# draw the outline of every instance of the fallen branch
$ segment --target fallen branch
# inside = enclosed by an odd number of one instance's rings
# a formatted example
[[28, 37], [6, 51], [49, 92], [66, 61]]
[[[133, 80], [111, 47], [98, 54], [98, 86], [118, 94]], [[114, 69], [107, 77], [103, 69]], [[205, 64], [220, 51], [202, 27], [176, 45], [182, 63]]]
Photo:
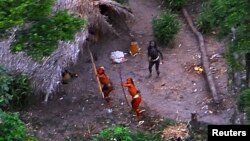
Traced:
[[219, 103], [219, 100], [215, 85], [214, 80], [212, 74], [212, 73], [209, 68], [209, 64], [208, 60], [207, 53], [203, 37], [202, 35], [196, 28], [193, 24], [193, 23], [186, 9], [184, 8], [183, 7], [182, 11], [185, 18], [186, 19], [189, 26], [193, 32], [197, 37], [199, 42], [199, 46], [201, 53], [201, 58], [204, 70], [205, 70], [205, 73], [209, 87], [210, 90], [212, 94], [214, 102], [217, 103]]

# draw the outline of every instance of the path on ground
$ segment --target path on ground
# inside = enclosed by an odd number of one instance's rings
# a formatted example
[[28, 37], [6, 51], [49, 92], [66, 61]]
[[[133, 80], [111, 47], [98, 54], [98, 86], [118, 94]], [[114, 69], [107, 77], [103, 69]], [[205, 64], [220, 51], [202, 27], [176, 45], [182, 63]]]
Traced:
[[[189, 121], [192, 112], [197, 112], [200, 121], [216, 124], [226, 124], [230, 122], [230, 118], [233, 112], [233, 108], [232, 99], [227, 92], [227, 69], [223, 55], [224, 44], [217, 41], [211, 37], [205, 37], [209, 58], [216, 54], [218, 55], [211, 60], [211, 69], [213, 69], [215, 79], [222, 102], [218, 105], [213, 104], [204, 76], [189, 69], [192, 64], [200, 64], [200, 54], [196, 38], [189, 28], [181, 15], [179, 17], [181, 24], [181, 29], [174, 40], [170, 45], [172, 48], [162, 50], [164, 57], [163, 63], [160, 67], [160, 78], [157, 79], [155, 69], [151, 78], [146, 78], [148, 75], [148, 65], [146, 51], [148, 43], [153, 37], [151, 22], [153, 17], [158, 15], [164, 8], [161, 2], [153, 0], [130, 0], [129, 4], [135, 17], [134, 22], [129, 24], [130, 31], [120, 31], [120, 37], [115, 37], [111, 35], [105, 35], [101, 41], [95, 44], [89, 46], [97, 58], [96, 65], [105, 67], [106, 72], [110, 77], [116, 89], [111, 93], [112, 99], [112, 113], [108, 113], [106, 104], [99, 91], [88, 53], [86, 47], [80, 56], [77, 64], [68, 69], [78, 73], [78, 77], [68, 84], [60, 86], [60, 93], [53, 95], [47, 104], [42, 104], [38, 103], [25, 111], [22, 115], [30, 129], [41, 140], [63, 140], [68, 139], [81, 140], [85, 140], [102, 129], [115, 124], [119, 124], [132, 127], [133, 128], [145, 130], [152, 127], [156, 119], [161, 117], [166, 118], [170, 118], [185, 121]], [[119, 70], [121, 66], [122, 72], [122, 79], [125, 80], [131, 76], [135, 81], [135, 85], [140, 89], [143, 99], [141, 106], [146, 110], [143, 114], [143, 119], [145, 122], [140, 128], [136, 127], [137, 122], [134, 119], [133, 113], [129, 112], [131, 108], [126, 103], [120, 83]], [[121, 64], [117, 64], [111, 63], [110, 57], [110, 53], [117, 50], [127, 52], [131, 41], [129, 34], [132, 34], [139, 44], [141, 48], [141, 52], [136, 56], [126, 55], [127, 61]], [[132, 100], [126, 89], [126, 94], [129, 101]]]
[[173, 43], [171, 43], [171, 49], [163, 49], [164, 57], [164, 62], [160, 67], [161, 74], [160, 79], [156, 78], [156, 73], [154, 69], [153, 72], [154, 76], [149, 79], [145, 78], [148, 74], [147, 66], [148, 66], [146, 51], [148, 42], [153, 39], [152, 30], [152, 18], [158, 15], [163, 10], [162, 3], [151, 0], [138, 0], [134, 1], [130, 0], [129, 5], [136, 18], [134, 24], [130, 25], [131, 32], [134, 34], [142, 49], [142, 53], [135, 57], [129, 57], [129, 61], [125, 63], [127, 75], [124, 75], [124, 78], [131, 77], [135, 78], [136, 84], [142, 92], [143, 100], [149, 107], [165, 117], [187, 121], [189, 120], [192, 112], [197, 112], [201, 121], [217, 124], [225, 124], [230, 122], [230, 114], [232, 114], [232, 105], [230, 97], [227, 92], [227, 70], [225, 60], [222, 56], [223, 52], [224, 44], [217, 41], [210, 37], [205, 37], [205, 42], [207, 46], [209, 57], [215, 54], [219, 57], [214, 60], [211, 60], [211, 68], [213, 70], [220, 96], [223, 100], [219, 105], [214, 105], [205, 80], [204, 75], [197, 74], [193, 71], [188, 70], [192, 64], [200, 64], [200, 53], [198, 43], [196, 38], [189, 28], [185, 20], [180, 14], [179, 20], [181, 21], [181, 29]]

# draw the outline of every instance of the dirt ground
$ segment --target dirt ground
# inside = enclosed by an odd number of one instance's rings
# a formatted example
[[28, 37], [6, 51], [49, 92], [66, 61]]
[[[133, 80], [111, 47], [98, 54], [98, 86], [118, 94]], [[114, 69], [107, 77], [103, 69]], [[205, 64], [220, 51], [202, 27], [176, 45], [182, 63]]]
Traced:
[[[212, 98], [207, 86], [204, 75], [196, 73], [190, 68], [192, 64], [200, 64], [200, 55], [198, 43], [196, 38], [189, 28], [185, 20], [180, 14], [179, 19], [181, 22], [181, 29], [174, 41], [170, 44], [171, 48], [162, 49], [164, 60], [160, 67], [161, 76], [157, 79], [155, 70], [153, 68], [153, 76], [148, 79], [148, 65], [146, 51], [148, 43], [153, 37], [151, 23], [153, 17], [158, 15], [164, 9], [162, 2], [153, 0], [130, 0], [129, 4], [135, 17], [134, 22], [129, 24], [129, 30], [118, 30], [121, 36], [117, 37], [110, 35], [106, 36], [99, 42], [90, 46], [91, 49], [97, 58], [96, 63], [97, 66], [104, 66], [116, 89], [111, 93], [112, 99], [112, 113], [108, 113], [106, 104], [99, 91], [88, 52], [84, 48], [84, 52], [80, 55], [78, 63], [70, 68], [74, 72], [78, 73], [78, 77], [68, 84], [60, 86], [60, 92], [51, 96], [50, 101], [46, 104], [39, 102], [22, 112], [22, 116], [25, 120], [30, 129], [31, 133], [39, 137], [40, 141], [85, 140], [89, 140], [92, 135], [98, 132], [102, 129], [114, 125], [123, 125], [139, 130], [149, 130], [160, 118], [169, 118], [182, 121], [189, 121], [192, 112], [197, 112], [200, 121], [213, 124], [228, 124], [233, 113], [233, 100], [227, 89], [227, 66], [223, 57], [225, 47], [224, 43], [218, 41], [212, 37], [208, 36], [204, 37], [208, 52], [209, 58], [214, 56], [210, 63], [219, 93], [221, 101], [219, 105], [213, 104]], [[142, 118], [145, 122], [141, 126], [137, 126], [138, 122], [135, 120], [134, 113], [130, 112], [131, 107], [126, 102], [122, 89], [120, 85], [121, 81], [119, 75], [120, 67], [123, 81], [130, 77], [135, 80], [135, 84], [140, 90], [142, 95], [143, 101], [141, 105], [145, 111]], [[141, 52], [136, 56], [126, 55], [127, 61], [121, 64], [115, 64], [110, 61], [110, 53], [119, 50], [127, 53], [131, 40], [130, 34], [132, 34], [138, 42], [141, 48]], [[192, 7], [187, 8], [194, 18], [197, 11], [195, 6], [199, 6], [200, 3], [195, 0]], [[127, 98], [130, 102], [131, 98], [125, 88]]]

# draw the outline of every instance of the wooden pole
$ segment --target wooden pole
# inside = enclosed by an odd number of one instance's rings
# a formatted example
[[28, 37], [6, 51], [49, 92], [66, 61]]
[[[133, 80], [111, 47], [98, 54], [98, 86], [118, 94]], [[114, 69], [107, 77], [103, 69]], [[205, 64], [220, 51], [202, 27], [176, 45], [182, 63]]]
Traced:
[[95, 66], [93, 55], [89, 48], [89, 44], [88, 42], [87, 47], [88, 51], [90, 55], [91, 60], [93, 69], [94, 70], [94, 74], [95, 74], [98, 85], [99, 90], [103, 98], [104, 98], [104, 96], [101, 85], [100, 81], [97, 75], [97, 73], [96, 64]]
[[[126, 96], [126, 95], [123, 85], [122, 88], [123, 92], [127, 105], [130, 106], [130, 105]], [[121, 83], [123, 83], [121, 72], [121, 66], [120, 64], [119, 70], [119, 74]]]
[[205, 72], [206, 77], [210, 90], [210, 91], [212, 94], [214, 102], [217, 104], [219, 103], [219, 100], [215, 84], [214, 79], [212, 73], [209, 68], [209, 64], [208, 60], [207, 53], [203, 37], [201, 33], [197, 30], [193, 24], [193, 23], [186, 9], [184, 7], [182, 10], [183, 14], [186, 19], [188, 24], [193, 32], [197, 37], [199, 42], [199, 47], [201, 52], [201, 56], [202, 62]]

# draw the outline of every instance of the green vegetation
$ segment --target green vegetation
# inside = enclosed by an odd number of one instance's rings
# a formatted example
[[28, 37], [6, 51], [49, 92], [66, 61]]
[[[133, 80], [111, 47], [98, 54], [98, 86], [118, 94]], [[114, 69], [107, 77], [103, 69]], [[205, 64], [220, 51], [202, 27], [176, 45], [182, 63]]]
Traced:
[[5, 112], [0, 109], [0, 141], [37, 141], [39, 140], [35, 137], [31, 136], [27, 133], [27, 129], [24, 122], [20, 120], [19, 115], [18, 113]]
[[250, 4], [248, 0], [241, 0], [237, 1], [231, 0], [211, 0], [204, 4], [203, 11], [200, 16], [199, 16], [197, 21], [199, 29], [203, 32], [206, 33], [214, 31], [218, 34], [220, 38], [226, 37], [230, 35], [231, 38], [233, 34], [231, 30], [234, 28], [236, 29], [235, 35], [236, 37], [234, 41], [230, 44], [229, 51], [229, 61], [230, 65], [236, 63], [232, 61], [232, 53], [236, 52], [244, 54], [250, 50], [250, 18], [249, 13], [250, 15], [250, 9], [249, 11]]
[[128, 0], [114, 0], [119, 3], [124, 4], [128, 3]]
[[12, 46], [12, 52], [25, 51], [29, 55], [36, 61], [41, 61], [44, 56], [49, 56], [57, 47], [58, 41], [61, 40], [67, 41], [73, 39], [75, 33], [82, 27], [86, 26], [86, 21], [82, 19], [77, 18], [70, 14], [66, 11], [60, 11], [56, 13], [52, 14], [52, 8], [55, 0], [42, 0], [44, 1], [36, 0], [22, 0], [18, 1], [10, 0], [2, 0], [0, 3], [0, 16], [5, 18], [0, 18], [0, 30], [4, 36], [9, 35], [9, 30], [13, 27], [18, 27], [16, 38], [16, 42]]
[[1, 128], [0, 136], [0, 140], [2, 141], [7, 140], [5, 141], [18, 140], [24, 140], [25, 137], [27, 133], [25, 125], [19, 118], [17, 113], [10, 113], [4, 112], [0, 110], [0, 130]]
[[17, 40], [14, 44], [12, 50], [12, 51], [16, 52], [17, 51], [23, 51], [27, 52], [27, 54], [32, 56], [34, 59], [41, 60], [43, 56], [49, 56], [57, 47], [58, 41], [61, 40], [72, 40], [76, 31], [78, 31], [83, 24], [83, 21], [77, 19], [73, 17], [68, 15], [69, 14], [65, 11], [61, 11], [52, 17], [46, 18], [39, 22], [35, 23], [34, 24], [29, 27], [31, 28], [21, 30], [17, 32]]
[[[144, 132], [138, 131], [133, 131], [127, 127], [118, 126], [114, 126], [109, 128], [104, 129], [97, 134], [94, 138], [95, 141], [115, 141], [113, 140], [122, 141], [162, 141], [162, 131], [169, 126], [172, 126], [177, 124], [176, 121], [168, 119], [166, 119], [157, 124], [157, 126], [149, 132], [145, 131]], [[207, 137], [207, 127], [208, 126], [200, 124], [202, 125], [196, 127], [196, 128], [191, 127], [190, 133], [190, 141], [205, 140]]]
[[174, 37], [178, 32], [180, 29], [180, 23], [178, 19], [177, 20], [177, 15], [172, 13], [171, 11], [163, 11], [159, 16], [154, 18], [153, 21], [153, 33], [157, 40], [162, 44], [167, 45]]
[[158, 131], [158, 133], [154, 133], [138, 132], [134, 133], [130, 131], [127, 127], [115, 126], [108, 128], [103, 130], [98, 134], [95, 136], [95, 140], [100, 141], [108, 141], [112, 140], [123, 141], [159, 141], [161, 140], [161, 136], [160, 135]]
[[0, 66], [0, 106], [4, 106], [9, 103], [13, 96], [9, 93], [9, 89], [10, 89], [9, 87], [11, 83], [13, 80], [13, 78], [9, 75], [7, 74], [5, 69], [4, 68]]
[[28, 101], [32, 93], [31, 83], [27, 76], [22, 74], [16, 74], [18, 75], [13, 75], [13, 80], [9, 87], [10, 87], [10, 93], [13, 97], [12, 98], [11, 105], [13, 105], [15, 107], [21, 108], [25, 106], [30, 102]]
[[8, 71], [2, 66], [0, 66], [0, 129], [0, 141], [37, 141], [37, 139], [27, 134], [27, 130], [25, 124], [19, 118], [19, 117], [18, 113], [4, 112], [1, 108], [4, 108], [12, 106], [16, 109], [18, 108], [22, 108], [23, 106], [27, 105], [28, 101], [27, 97], [28, 98], [31, 94], [31, 91], [30, 82], [26, 75], [19, 74], [15, 75], [8, 73]]
[[27, 134], [27, 131], [25, 125], [19, 118], [18, 114], [16, 113], [12, 113], [4, 112], [0, 110], [0, 130], [1, 128], [0, 135], [0, 140], [3, 141], [12, 141], [16, 140], [17, 141], [21, 141], [25, 139]]
[[117, 126], [113, 126], [115, 127], [112, 127], [102, 130], [100, 133], [96, 135], [96, 139], [99, 141], [108, 141], [116, 139], [117, 140], [128, 141], [132, 141], [131, 134], [131, 133], [128, 128]]
[[52, 7], [53, 2], [54, 4], [54, 0], [45, 0], [41, 1], [37, 0], [17, 0], [19, 1], [11, 0], [1, 0], [0, 3], [0, 16], [2, 17], [0, 20], [0, 29], [1, 33], [6, 33], [4, 34], [5, 36], [7, 32], [8, 34], [8, 30], [6, 30], [16, 26], [22, 27], [27, 23], [33, 22], [37, 22], [41, 20], [46, 16], [50, 14]]
[[[214, 32], [218, 34], [219, 38], [227, 38], [234, 39], [230, 43], [228, 49], [228, 53], [227, 51], [226, 57], [230, 66], [233, 71], [243, 70], [244, 68], [240, 62], [234, 59], [233, 53], [237, 53], [243, 56], [250, 51], [250, 11], [249, 9], [250, 5], [249, 0], [240, 0], [236, 1], [232, 0], [211, 0], [204, 4], [203, 11], [199, 17], [197, 21], [199, 29], [204, 33]], [[242, 91], [239, 98], [238, 102], [239, 110], [247, 113], [249, 119], [250, 117], [250, 90], [247, 89]], [[235, 36], [235, 39], [232, 38]]]
[[246, 112], [246, 115], [249, 121], [250, 121], [250, 89], [246, 89], [242, 91], [239, 97], [238, 102], [238, 108], [240, 112]]
[[32, 94], [30, 81], [29, 80], [27, 77], [27, 76], [21, 74], [13, 75], [8, 73], [6, 69], [3, 68], [5, 67], [0, 66], [0, 107], [13, 106], [18, 108], [22, 108], [24, 106], [28, 103], [28, 99], [27, 98]]
[[249, 13], [248, 6], [249, 8], [248, 0], [241, 0], [237, 1], [231, 0], [211, 0], [204, 4], [203, 10], [201, 14], [198, 18], [198, 26], [201, 31], [206, 32], [204, 33], [209, 32], [213, 30], [217, 31], [223, 36], [227, 35], [231, 33], [231, 27], [233, 27], [238, 28], [238, 32], [241, 33], [245, 31], [246, 29], [247, 31], [246, 26], [249, 22], [248, 23], [249, 17]]
[[181, 9], [187, 2], [187, 0], [165, 0], [165, 1], [171, 10], [181, 10]]
[[196, 128], [192, 127], [191, 128], [190, 133], [189, 131], [190, 141], [206, 141], [208, 134], [207, 125], [202, 125], [202, 124], [197, 127]]

